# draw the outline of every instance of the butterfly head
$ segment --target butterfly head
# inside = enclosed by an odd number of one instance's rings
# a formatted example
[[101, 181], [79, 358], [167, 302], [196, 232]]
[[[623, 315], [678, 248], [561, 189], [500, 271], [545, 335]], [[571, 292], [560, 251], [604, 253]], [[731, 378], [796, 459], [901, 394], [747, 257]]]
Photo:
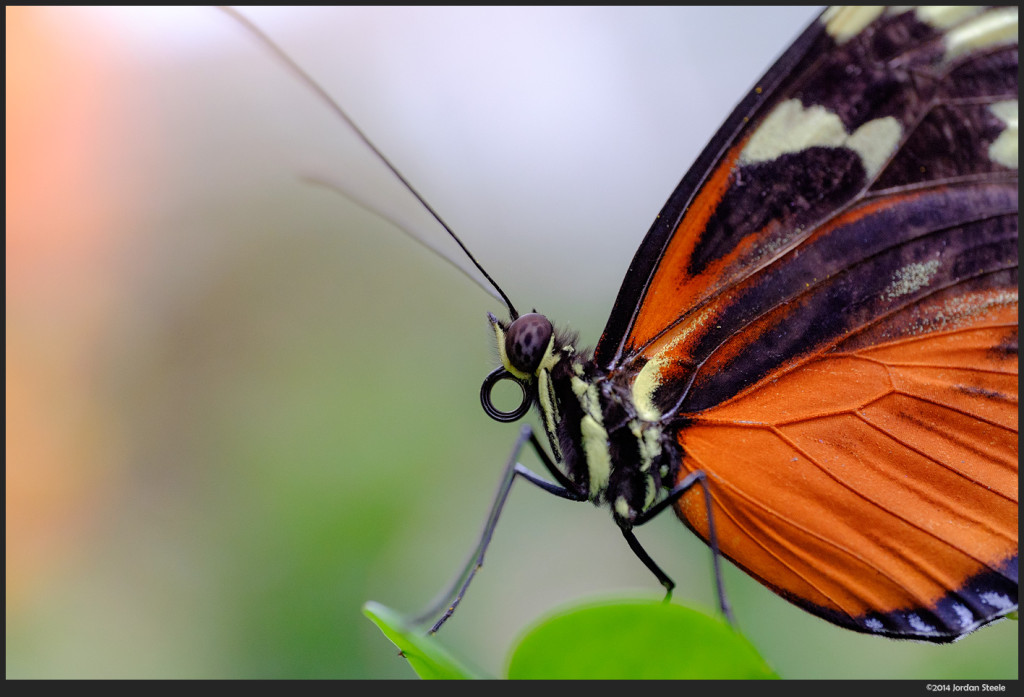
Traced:
[[553, 346], [553, 328], [551, 322], [543, 315], [536, 313], [527, 313], [511, 321], [506, 327], [502, 327], [491, 314], [490, 319], [495, 330], [502, 362], [506, 370], [520, 380], [528, 380], [536, 376], [537, 372], [546, 357], [550, 363]]
[[[501, 321], [489, 313], [488, 318], [494, 332], [501, 366], [486, 377], [481, 390], [481, 402], [486, 413], [496, 420], [506, 422], [518, 420], [527, 413], [535, 397], [545, 413], [552, 413], [552, 409], [544, 409], [546, 390], [538, 391], [538, 386], [549, 382], [551, 369], [558, 363], [564, 350], [554, 331], [552, 324], [545, 316], [535, 312], [521, 315], [508, 322]], [[500, 380], [510, 380], [518, 384], [522, 390], [522, 401], [516, 409], [506, 412], [495, 407], [491, 399], [491, 390]]]

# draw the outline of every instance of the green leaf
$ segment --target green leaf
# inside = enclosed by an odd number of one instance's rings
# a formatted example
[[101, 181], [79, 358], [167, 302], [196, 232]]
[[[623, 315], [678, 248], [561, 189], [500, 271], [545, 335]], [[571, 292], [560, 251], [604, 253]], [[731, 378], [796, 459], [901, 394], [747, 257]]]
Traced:
[[364, 604], [363, 613], [376, 624], [390, 641], [397, 646], [415, 672], [423, 679], [472, 679], [482, 677], [470, 670], [453, 657], [433, 638], [411, 629], [399, 613], [378, 603], [370, 601]]
[[750, 642], [723, 620], [683, 606], [647, 600], [627, 600], [590, 603], [574, 606], [549, 616], [527, 632], [511, 655], [508, 674], [513, 679], [761, 679], [778, 677], [759, 655]]

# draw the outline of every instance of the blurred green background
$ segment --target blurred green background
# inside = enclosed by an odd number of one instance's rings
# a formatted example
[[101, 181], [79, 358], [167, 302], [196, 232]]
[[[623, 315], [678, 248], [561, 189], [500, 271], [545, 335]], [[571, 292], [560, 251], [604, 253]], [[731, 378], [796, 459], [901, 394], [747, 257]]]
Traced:
[[[6, 673], [8, 678], [141, 677], [386, 678], [413, 674], [359, 609], [369, 599], [412, 613], [448, 582], [474, 543], [517, 428], [491, 422], [478, 407], [479, 383], [495, 362], [485, 315], [500, 305], [377, 216], [299, 177], [311, 173], [337, 182], [423, 233], [420, 213], [314, 97], [225, 15], [206, 8], [159, 10], [7, 8], [7, 458]], [[813, 8], [404, 9], [254, 10], [249, 13], [337, 97], [462, 236], [523, 310], [533, 306], [596, 341], [628, 262], [657, 210], [734, 103], [813, 15]], [[659, 591], [602, 510], [561, 501], [521, 484], [513, 493], [480, 576], [440, 639], [474, 666], [500, 675], [509, 645], [533, 619], [566, 601], [614, 592]], [[742, 628], [781, 676], [827, 678], [1017, 678], [1017, 623], [1007, 621], [947, 647], [885, 641], [838, 630], [795, 609], [730, 567], [725, 580]], [[678, 583], [677, 600], [713, 607], [709, 553], [678, 522], [666, 515], [639, 533], [645, 545]]]

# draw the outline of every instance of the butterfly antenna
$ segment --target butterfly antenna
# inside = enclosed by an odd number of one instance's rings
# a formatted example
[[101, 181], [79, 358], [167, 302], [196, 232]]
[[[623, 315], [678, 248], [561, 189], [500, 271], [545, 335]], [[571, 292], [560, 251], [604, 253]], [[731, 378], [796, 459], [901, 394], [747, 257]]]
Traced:
[[[347, 123], [359, 138], [394, 175], [442, 227], [455, 242], [466, 256], [500, 295], [501, 300], [505, 303], [513, 320], [519, 316], [507, 295], [469, 251], [460, 239], [440, 216], [402, 174], [374, 144], [330, 95], [321, 86], [267, 35], [246, 16], [229, 6], [220, 6], [220, 9], [239, 22], [258, 39], [304, 83], [314, 91], [331, 110]], [[428, 245], [429, 249], [435, 250]]]

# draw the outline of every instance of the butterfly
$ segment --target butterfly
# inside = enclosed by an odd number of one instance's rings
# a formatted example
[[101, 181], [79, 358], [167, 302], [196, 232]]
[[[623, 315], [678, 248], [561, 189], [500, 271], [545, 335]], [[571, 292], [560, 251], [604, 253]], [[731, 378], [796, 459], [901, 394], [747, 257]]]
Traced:
[[[631, 532], [669, 507], [712, 548], [784, 598], [820, 617], [855, 632], [949, 642], [1017, 609], [1017, 8], [849, 9], [828, 10], [798, 38], [734, 111], [669, 199], [634, 256], [600, 340], [592, 354], [538, 313], [519, 315], [507, 297], [510, 321], [490, 316], [501, 364], [484, 382], [480, 400], [491, 418], [512, 422], [537, 409], [551, 455], [529, 427], [521, 432], [474, 560], [444, 597], [447, 608], [433, 630], [449, 617], [476, 572], [511, 484], [520, 477], [560, 497], [608, 506], [630, 547], [671, 593], [672, 583]], [[508, 413], [493, 406], [490, 391], [503, 379], [519, 384], [524, 398]], [[516, 463], [516, 455], [529, 443], [555, 483]], [[719, 583], [720, 607], [730, 613]]]
[[[462, 248], [508, 308], [509, 320], [489, 316], [501, 364], [483, 381], [480, 397], [487, 415], [511, 423], [536, 410], [542, 430], [524, 426], [507, 461], [496, 501], [469, 563], [440, 601], [423, 614], [435, 632], [457, 607], [481, 564], [512, 483], [523, 479], [561, 498], [607, 506], [630, 548], [670, 593], [674, 583], [636, 540], [633, 530], [669, 508], [713, 549], [721, 611], [730, 615], [717, 568], [722, 555], [781, 596], [817, 616], [855, 632], [948, 643], [1017, 608], [1017, 8], [845, 8], [828, 10], [811, 24], [744, 98], [673, 192], [634, 255], [599, 341], [591, 352], [537, 311], [522, 314], [466, 249]], [[491, 393], [502, 381], [518, 385], [523, 399], [508, 412], [496, 406]], [[527, 446], [539, 457], [545, 477], [517, 461]]]

